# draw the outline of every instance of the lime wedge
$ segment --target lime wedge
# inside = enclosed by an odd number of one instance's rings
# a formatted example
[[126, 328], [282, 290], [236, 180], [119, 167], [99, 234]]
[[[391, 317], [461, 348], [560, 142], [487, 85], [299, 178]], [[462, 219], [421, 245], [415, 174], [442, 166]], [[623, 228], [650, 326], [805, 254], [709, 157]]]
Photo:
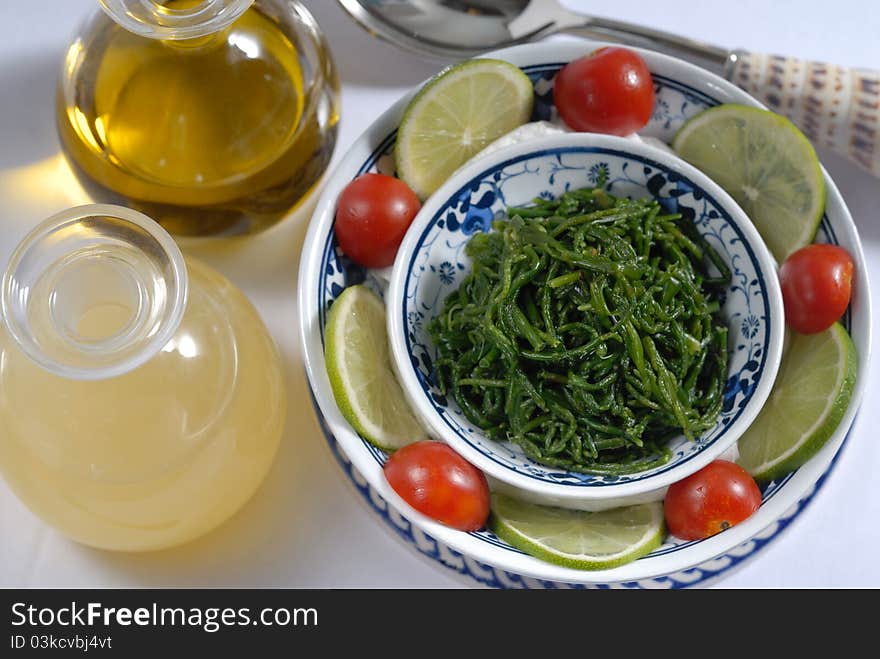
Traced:
[[704, 111], [685, 123], [673, 139], [672, 146], [680, 156], [704, 172], [733, 197], [752, 220], [771, 252], [780, 263], [791, 253], [813, 241], [824, 211], [826, 193], [823, 175], [814, 148], [800, 130], [786, 118], [766, 110], [727, 103]]
[[493, 59], [474, 59], [449, 67], [427, 82], [406, 108], [398, 132], [395, 153], [398, 176], [411, 187], [421, 199], [425, 199], [450, 177], [452, 173], [474, 155], [496, 139], [528, 121], [532, 111], [534, 96], [531, 81], [519, 68], [505, 61]]
[[357, 432], [368, 441], [381, 449], [392, 451], [411, 443], [428, 437], [414, 416], [395, 377], [390, 363], [384, 306], [381, 300], [365, 286], [357, 285], [345, 289], [334, 302], [329, 311], [326, 332], [326, 359], [328, 375], [333, 393], [341, 413]]
[[773, 480], [801, 466], [819, 450], [832, 435], [843, 417], [852, 396], [857, 373], [856, 349], [852, 340], [843, 327], [838, 323], [823, 332], [807, 335], [792, 333], [791, 341], [784, 355], [772, 393], [754, 422], [739, 440], [739, 464], [758, 480], [765, 481]]
[[661, 545], [665, 530], [663, 504], [659, 502], [643, 504], [597, 512], [588, 512], [541, 506], [523, 502], [501, 494], [493, 494], [490, 528], [500, 538], [528, 554], [554, 564], [576, 569], [593, 570], [620, 566], [644, 555]]

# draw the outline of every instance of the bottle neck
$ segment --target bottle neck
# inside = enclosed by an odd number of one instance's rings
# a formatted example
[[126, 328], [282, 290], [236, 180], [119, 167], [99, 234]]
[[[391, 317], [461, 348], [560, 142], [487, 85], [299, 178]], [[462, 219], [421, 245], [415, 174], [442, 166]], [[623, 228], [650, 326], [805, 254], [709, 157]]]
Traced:
[[117, 376], [139, 367], [158, 353], [170, 340], [179, 326], [186, 305], [187, 273], [182, 254], [171, 236], [150, 218], [134, 210], [118, 206], [96, 204], [73, 208], [52, 216], [29, 233], [14, 252], [1, 282], [0, 301], [4, 323], [11, 337], [29, 358], [50, 372], [72, 379], [93, 380]]
[[117, 24], [138, 35], [161, 40], [178, 41], [197, 39], [222, 31], [232, 23], [251, 6], [254, 0], [99, 0], [102, 8]]

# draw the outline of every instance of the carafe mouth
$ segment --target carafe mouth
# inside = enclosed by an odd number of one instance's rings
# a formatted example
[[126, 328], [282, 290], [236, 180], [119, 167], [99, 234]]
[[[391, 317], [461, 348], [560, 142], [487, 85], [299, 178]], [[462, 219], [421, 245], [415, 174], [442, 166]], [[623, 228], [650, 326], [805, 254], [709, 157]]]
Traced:
[[254, 0], [192, 0], [188, 2], [163, 0], [99, 0], [101, 7], [117, 24], [134, 33], [145, 37], [163, 40], [182, 40], [195, 39], [213, 34], [226, 28], [238, 18], [253, 4]]
[[183, 256], [173, 238], [153, 220], [139, 212], [117, 205], [93, 204], [68, 209], [50, 217], [29, 233], [14, 251], [2, 280], [0, 299], [4, 323], [12, 338], [29, 358], [48, 371], [71, 379], [94, 380], [118, 376], [139, 367], [158, 353], [174, 335], [185, 311], [188, 280]]

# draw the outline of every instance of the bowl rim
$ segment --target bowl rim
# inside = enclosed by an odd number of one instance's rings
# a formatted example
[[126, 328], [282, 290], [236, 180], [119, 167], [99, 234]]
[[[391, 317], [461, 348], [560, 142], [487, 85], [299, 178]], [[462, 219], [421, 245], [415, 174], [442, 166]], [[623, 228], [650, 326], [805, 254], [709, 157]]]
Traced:
[[[617, 499], [643, 498], [652, 493], [658, 498], [669, 485], [694, 473], [729, 450], [755, 419], [769, 396], [780, 365], [784, 332], [784, 315], [781, 289], [776, 274], [776, 263], [754, 225], [734, 199], [704, 173], [672, 153], [622, 137], [590, 133], [569, 132], [534, 139], [501, 148], [468, 164], [456, 172], [427, 199], [409, 227], [396, 256], [386, 296], [387, 327], [393, 362], [405, 395], [434, 434], [491, 477], [525, 495], [540, 496], [564, 506], [583, 504], [624, 505]], [[767, 345], [757, 387], [737, 417], [721, 435], [678, 463], [653, 473], [622, 482], [557, 483], [520, 473], [483, 453], [450, 427], [439, 414], [418, 376], [407, 345], [405, 303], [412, 264], [425, 232], [435, 225], [438, 214], [476, 180], [484, 179], [507, 165], [568, 150], [587, 154], [610, 150], [620, 157], [636, 157], [635, 163], [641, 165], [648, 159], [668, 171], [676, 173], [703, 192], [728, 214], [730, 222], [753, 255], [752, 261], [763, 279], [767, 302]]]
[[[459, 554], [512, 573], [543, 580], [587, 584], [629, 583], [693, 569], [705, 562], [722, 557], [773, 524], [801, 499], [827, 470], [850, 429], [866, 390], [872, 350], [872, 315], [867, 268], [858, 230], [838, 189], [823, 166], [827, 191], [826, 215], [839, 218], [840, 224], [834, 228], [850, 242], [856, 267], [854, 305], [859, 309], [850, 330], [859, 352], [859, 374], [851, 403], [833, 436], [812, 460], [791, 474], [748, 520], [707, 539], [678, 547], [674, 553], [653, 554], [614, 569], [592, 571], [572, 570], [523, 555], [505, 546], [497, 547], [481, 538], [445, 527], [411, 508], [397, 496], [384, 479], [381, 468], [354, 430], [346, 423], [334, 401], [325, 369], [317, 281], [320, 275], [324, 244], [332, 227], [337, 195], [371, 156], [381, 152], [385, 141], [393, 137], [407, 102], [418, 92], [418, 84], [377, 117], [351, 145], [326, 178], [303, 243], [298, 274], [299, 337], [305, 373], [322, 415], [346, 457], [393, 512]], [[764, 105], [730, 82], [695, 65], [654, 51], [635, 48], [648, 62], [653, 73], [657, 68], [720, 102], [736, 102], [765, 109]], [[598, 48], [615, 44], [584, 39], [568, 39], [537, 42], [491, 52], [483, 56], [505, 59], [521, 67], [561, 65]]]

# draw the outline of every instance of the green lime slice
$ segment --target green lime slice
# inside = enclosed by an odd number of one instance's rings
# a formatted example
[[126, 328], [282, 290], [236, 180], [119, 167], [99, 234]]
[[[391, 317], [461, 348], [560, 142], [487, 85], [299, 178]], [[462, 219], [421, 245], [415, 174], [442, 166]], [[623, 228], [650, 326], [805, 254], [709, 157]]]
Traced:
[[823, 332], [807, 335], [792, 333], [791, 339], [783, 358], [771, 395], [754, 422], [739, 440], [739, 463], [758, 480], [767, 481], [778, 478], [801, 466], [819, 450], [833, 434], [847, 409], [852, 396], [857, 374], [856, 347], [841, 324], [837, 323]]
[[345, 418], [359, 434], [372, 444], [384, 450], [392, 451], [408, 444], [428, 437], [413, 414], [391, 367], [388, 344], [385, 309], [381, 300], [365, 286], [357, 285], [345, 289], [332, 305], [328, 314], [325, 352], [328, 376], [337, 405]]
[[589, 512], [534, 505], [497, 493], [492, 496], [492, 512], [489, 523], [492, 531], [500, 538], [528, 554], [554, 564], [576, 569], [593, 570], [617, 567], [647, 554], [661, 545], [665, 530], [663, 504], [659, 502], [642, 504], [596, 512]]
[[531, 115], [534, 99], [533, 87], [528, 77], [515, 65], [497, 59], [474, 59], [449, 67], [427, 82], [406, 108], [398, 131], [395, 155], [398, 176], [411, 187], [421, 199], [425, 199], [450, 177], [452, 173], [474, 155], [496, 139], [527, 122]]
[[686, 122], [673, 139], [672, 146], [680, 156], [704, 172], [733, 197], [752, 220], [771, 252], [780, 263], [791, 253], [813, 241], [824, 211], [826, 194], [823, 175], [815, 150], [803, 133], [787, 119], [770, 111], [727, 103], [704, 111]]

